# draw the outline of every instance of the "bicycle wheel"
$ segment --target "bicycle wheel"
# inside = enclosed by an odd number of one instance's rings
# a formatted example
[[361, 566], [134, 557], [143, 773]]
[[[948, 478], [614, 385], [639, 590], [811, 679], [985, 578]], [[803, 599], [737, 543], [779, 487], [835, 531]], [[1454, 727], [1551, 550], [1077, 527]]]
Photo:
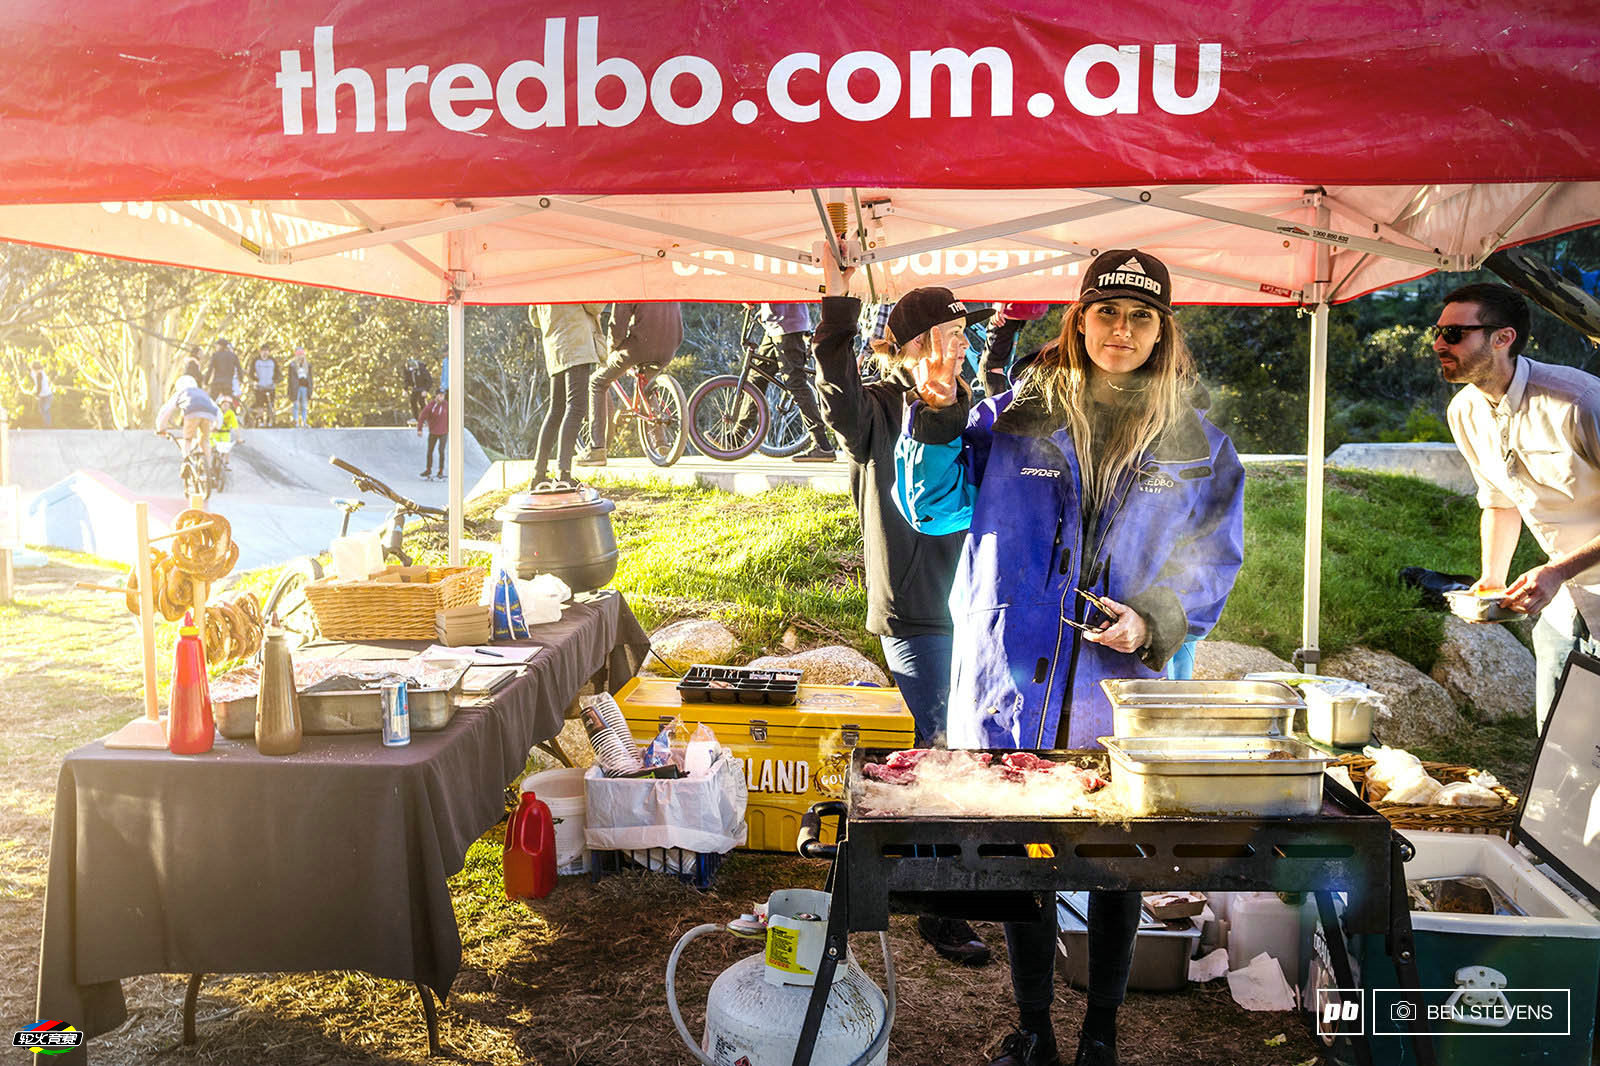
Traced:
[[796, 454], [812, 442], [799, 409], [788, 389], [775, 382], [768, 382], [765, 386], [765, 398], [770, 414], [769, 427], [759, 446], [761, 452], [769, 457], [783, 458]]
[[698, 450], [709, 457], [726, 461], [739, 459], [755, 451], [766, 433], [769, 415], [763, 395], [754, 385], [746, 380], [741, 391], [737, 376], [721, 375], [707, 380], [696, 389], [688, 403], [688, 433]]
[[186, 497], [204, 500], [209, 497], [209, 480], [206, 473], [204, 456], [194, 455], [185, 460], [183, 468], [183, 480]]
[[684, 413], [688, 405], [681, 386], [671, 377], [664, 373], [655, 376], [648, 384], [636, 425], [638, 438], [643, 453], [655, 465], [662, 467], [670, 466], [680, 458], [686, 446]]
[[263, 616], [269, 624], [280, 625], [285, 631], [286, 639], [293, 649], [316, 639], [320, 635], [313, 610], [305, 595], [305, 586], [323, 576], [323, 570], [317, 559], [310, 557], [300, 557], [287, 564], [275, 583], [263, 607]]
[[227, 472], [227, 467], [220, 455], [214, 455], [210, 480], [210, 490], [215, 493], [221, 493], [225, 488]]

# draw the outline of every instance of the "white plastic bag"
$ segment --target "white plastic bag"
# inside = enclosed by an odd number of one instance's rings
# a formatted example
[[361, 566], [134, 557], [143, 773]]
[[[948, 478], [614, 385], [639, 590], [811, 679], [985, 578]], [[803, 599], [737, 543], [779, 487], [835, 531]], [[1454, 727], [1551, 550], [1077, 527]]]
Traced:
[[597, 767], [586, 772], [586, 845], [593, 850], [632, 850], [655, 848], [679, 848], [698, 853], [724, 853], [747, 842], [748, 829], [745, 817], [748, 797], [742, 762], [723, 758], [706, 777], [668, 780], [649, 778], [606, 778]]

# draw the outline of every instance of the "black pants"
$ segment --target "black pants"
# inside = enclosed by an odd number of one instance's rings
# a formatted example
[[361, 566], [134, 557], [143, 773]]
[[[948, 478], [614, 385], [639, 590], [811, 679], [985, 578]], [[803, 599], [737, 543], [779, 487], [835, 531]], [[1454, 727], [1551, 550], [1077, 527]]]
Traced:
[[804, 426], [818, 448], [826, 449], [830, 447], [814, 390], [807, 372], [808, 351], [805, 334], [800, 332], [784, 333], [780, 341], [776, 341], [769, 336], [763, 340], [758, 350], [758, 357], [777, 360], [782, 368], [784, 385], [793, 398], [800, 412]]
[[445, 471], [447, 434], [435, 434], [430, 431], [428, 437], [424, 468], [425, 474], [432, 466], [435, 446], [438, 450], [438, 464], [437, 469], [440, 476], [444, 475]]
[[[1141, 894], [1137, 891], [1094, 891], [1089, 894], [1088, 934], [1088, 1003], [1093, 1006], [1117, 1008], [1124, 1000], [1141, 909]], [[1038, 922], [1003, 924], [1011, 965], [1014, 997], [1020, 1012], [1047, 1011], [1053, 999], [1057, 929], [1057, 914], [1053, 899]]]
[[419, 418], [422, 407], [426, 405], [428, 397], [425, 389], [413, 387], [409, 394], [409, 399], [412, 421], [414, 422]]
[[[589, 376], [594, 364], [585, 364], [569, 368], [552, 376], [546, 413], [540, 429], [535, 452], [535, 483], [545, 479], [552, 450], [555, 449], [558, 478], [570, 480], [577, 438], [584, 418], [587, 413]], [[598, 441], [595, 447], [604, 447]]]
[[627, 370], [648, 365], [642, 360], [630, 360], [625, 356], [614, 355], [605, 364], [601, 370], [590, 379], [589, 394], [589, 413], [592, 445], [597, 450], [606, 449], [609, 427], [608, 388]]
[[984, 388], [986, 397], [998, 396], [1012, 387], [1007, 372], [1012, 356], [1017, 335], [1025, 324], [1023, 320], [1009, 319], [989, 332], [987, 345], [979, 363], [979, 372]]

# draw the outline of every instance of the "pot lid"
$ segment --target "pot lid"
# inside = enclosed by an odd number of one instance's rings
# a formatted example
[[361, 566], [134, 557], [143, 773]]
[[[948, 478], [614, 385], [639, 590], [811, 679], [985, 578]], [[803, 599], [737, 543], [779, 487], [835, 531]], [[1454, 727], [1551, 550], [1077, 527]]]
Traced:
[[514, 510], [530, 509], [545, 510], [589, 504], [599, 499], [599, 493], [591, 486], [563, 481], [542, 482], [528, 492], [515, 494], [508, 499], [504, 507]]
[[1600, 707], [1600, 659], [1574, 651], [1569, 657], [1541, 736], [1527, 787], [1521, 799], [1515, 821], [1516, 838], [1544, 860], [1600, 907], [1600, 849], [1592, 846], [1600, 836], [1600, 744], [1593, 725], [1594, 708]]

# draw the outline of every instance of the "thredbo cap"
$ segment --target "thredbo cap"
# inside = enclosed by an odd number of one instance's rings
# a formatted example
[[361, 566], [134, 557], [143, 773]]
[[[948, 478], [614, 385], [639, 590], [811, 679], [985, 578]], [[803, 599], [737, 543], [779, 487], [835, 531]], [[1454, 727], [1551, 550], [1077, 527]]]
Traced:
[[920, 337], [935, 326], [960, 319], [969, 324], [986, 320], [994, 314], [994, 309], [987, 307], [969, 311], [963, 302], [957, 299], [950, 289], [942, 287], [920, 287], [909, 292], [896, 303], [889, 315], [888, 328], [896, 344], [901, 345]]
[[1167, 311], [1172, 310], [1170, 274], [1164, 264], [1152, 255], [1134, 249], [1114, 249], [1101, 254], [1093, 260], [1085, 274], [1079, 303], [1127, 297], [1137, 299]]

